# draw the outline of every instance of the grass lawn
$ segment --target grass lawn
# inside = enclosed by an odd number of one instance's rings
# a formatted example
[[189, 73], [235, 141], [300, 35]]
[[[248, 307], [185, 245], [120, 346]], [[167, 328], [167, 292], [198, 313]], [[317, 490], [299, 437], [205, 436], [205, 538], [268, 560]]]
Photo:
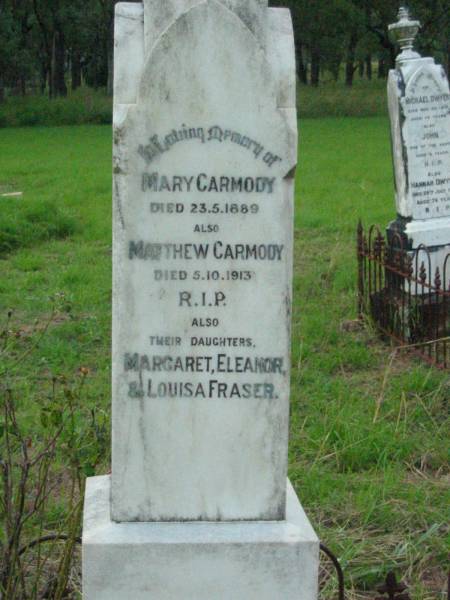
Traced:
[[[370, 331], [352, 327], [356, 314], [355, 232], [358, 218], [385, 226], [394, 216], [393, 184], [387, 119], [380, 117], [302, 120], [297, 194], [293, 332], [292, 398], [290, 476], [306, 510], [322, 540], [334, 550], [344, 566], [350, 598], [369, 598], [388, 570], [396, 568], [411, 586], [411, 597], [417, 600], [443, 599], [447, 567], [450, 484], [448, 456], [450, 376], [407, 357], [395, 354]], [[33, 418], [53, 375], [76, 378], [81, 366], [89, 369], [84, 392], [85, 403], [109, 411], [110, 397], [111, 237], [111, 132], [108, 126], [0, 129], [0, 191], [23, 191], [23, 199], [0, 198], [0, 321], [13, 308], [11, 327], [20, 337], [44, 323], [51, 310], [50, 297], [58, 297], [59, 314], [35, 350], [30, 351], [13, 382], [20, 395], [21, 410], [30, 420], [30, 430], [39, 436], [39, 421]], [[334, 582], [331, 578], [321, 597], [335, 598]], [[55, 505], [64, 512], [64, 498], [58, 498]], [[100, 472], [107, 472], [109, 457], [105, 457]]]

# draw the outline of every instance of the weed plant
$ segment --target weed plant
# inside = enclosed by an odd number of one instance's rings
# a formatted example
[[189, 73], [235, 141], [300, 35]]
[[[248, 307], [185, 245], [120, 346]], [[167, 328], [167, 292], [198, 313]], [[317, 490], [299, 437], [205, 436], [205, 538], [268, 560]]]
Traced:
[[24, 393], [23, 378], [25, 374], [27, 358], [37, 352], [41, 341], [62, 310], [68, 307], [62, 296], [56, 299], [47, 322], [36, 322], [32, 328], [22, 328], [13, 319], [10, 310], [0, 332], [0, 597], [6, 600], [37, 600], [43, 598], [58, 600], [77, 597], [77, 567], [73, 565], [73, 558], [80, 540], [85, 476], [94, 474], [97, 466], [103, 459], [108, 438], [106, 425], [107, 420], [102, 409], [90, 408], [85, 400], [83, 387], [89, 370], [82, 368], [76, 378], [69, 380], [63, 376], [48, 378], [41, 383], [27, 377], [28, 393]]

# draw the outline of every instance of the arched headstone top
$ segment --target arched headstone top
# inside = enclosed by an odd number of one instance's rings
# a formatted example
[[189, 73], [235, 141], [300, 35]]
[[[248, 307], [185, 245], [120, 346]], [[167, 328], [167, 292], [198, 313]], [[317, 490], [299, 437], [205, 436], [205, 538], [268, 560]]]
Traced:
[[[200, 4], [204, 4], [210, 0], [144, 0], [145, 30], [145, 42], [146, 54], [148, 54], [158, 38], [179, 16]], [[218, 0], [228, 9], [232, 11], [239, 16], [252, 33], [259, 39], [260, 43], [264, 45], [266, 37], [268, 0]]]

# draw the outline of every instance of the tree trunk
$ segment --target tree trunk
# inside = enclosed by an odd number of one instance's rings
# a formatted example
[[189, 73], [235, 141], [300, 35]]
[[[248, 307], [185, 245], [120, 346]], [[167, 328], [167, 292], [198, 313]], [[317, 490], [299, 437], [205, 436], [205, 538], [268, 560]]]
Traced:
[[365, 71], [365, 64], [364, 60], [359, 60], [358, 63], [358, 69], [359, 77], [362, 79], [364, 77]]
[[52, 38], [43, 18], [38, 9], [38, 4], [36, 0], [33, 0], [33, 7], [34, 15], [41, 30], [43, 46], [43, 51], [46, 57], [41, 59], [41, 89], [44, 94], [47, 84], [48, 79], [48, 90], [50, 99], [53, 95], [53, 91], [52, 86], [53, 84], [51, 75], [52, 71], [53, 49]]
[[46, 90], [47, 84], [48, 70], [47, 61], [41, 60], [40, 71], [39, 69], [40, 83], [40, 88], [41, 94], [44, 94]]
[[365, 59], [366, 67], [366, 75], [368, 80], [372, 80], [372, 58], [371, 54], [367, 54]]
[[339, 59], [332, 63], [330, 67], [329, 66], [334, 81], [337, 83], [339, 80], [341, 65], [341, 60]]
[[52, 97], [63, 96], [67, 96], [67, 89], [65, 81], [65, 41], [63, 32], [58, 28], [56, 28], [54, 33], [53, 42], [52, 73], [52, 86], [51, 95]]
[[[391, 69], [395, 69], [396, 65], [397, 50], [393, 44], [390, 44], [389, 50], [390, 52], [390, 67]], [[387, 73], [386, 71], [386, 75], [387, 77]]]
[[378, 62], [378, 79], [384, 79], [386, 76], [386, 65], [385, 60], [384, 58], [380, 58]]
[[5, 97], [4, 83], [2, 78], [0, 76], [0, 103], [2, 103], [4, 101]]
[[12, 96], [20, 96], [22, 93], [21, 77], [17, 77], [14, 81], [14, 82], [12, 86], [12, 91], [11, 89]]
[[311, 85], [315, 87], [319, 86], [320, 74], [320, 53], [315, 49], [311, 51]]
[[357, 37], [355, 33], [351, 33], [347, 51], [346, 65], [345, 76], [345, 84], [350, 87], [353, 85], [353, 81], [355, 70], [355, 55], [357, 43]]
[[79, 50], [73, 50], [71, 60], [71, 88], [73, 92], [80, 87], [82, 82], [81, 58]]
[[112, 46], [108, 47], [107, 62], [107, 96], [113, 96], [114, 76], [114, 60], [113, 55], [114, 55]]
[[[109, 23], [107, 37], [107, 46], [106, 50], [107, 54], [107, 96], [113, 96], [114, 78], [114, 20], [112, 14]], [[115, 0], [113, 2], [113, 7], [116, 3]]]
[[306, 85], [308, 82], [308, 70], [307, 65], [304, 60], [303, 49], [303, 45], [297, 41], [296, 48], [297, 71], [300, 82]]
[[353, 60], [352, 59], [348, 54], [347, 56], [345, 74], [345, 85], [349, 87], [352, 87], [353, 83], [354, 73], [355, 69]]
[[447, 77], [450, 77], [450, 42], [447, 41], [446, 47], [447, 45], [446, 52], [446, 67]]

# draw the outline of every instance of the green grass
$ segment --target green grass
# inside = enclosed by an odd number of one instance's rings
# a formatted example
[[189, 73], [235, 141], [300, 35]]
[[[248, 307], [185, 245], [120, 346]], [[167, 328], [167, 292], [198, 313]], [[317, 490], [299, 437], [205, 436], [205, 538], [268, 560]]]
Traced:
[[[358, 218], [385, 226], [394, 216], [393, 186], [388, 123], [385, 118], [302, 119], [297, 194], [293, 330], [292, 406], [289, 474], [320, 538], [338, 554], [345, 568], [350, 599], [368, 598], [389, 568], [397, 568], [411, 586], [411, 596], [416, 600], [443, 598], [448, 544], [449, 501], [448, 426], [449, 376], [400, 354], [396, 355], [369, 330], [350, 327], [356, 316], [355, 230]], [[16, 382], [28, 412], [53, 374], [75, 377], [81, 366], [91, 369], [86, 384], [86, 402], [109, 409], [111, 282], [111, 137], [109, 126], [7, 129], [0, 131], [0, 185], [25, 194], [13, 203], [22, 223], [28, 215], [54, 207], [59, 220], [75, 224], [60, 240], [58, 235], [24, 235], [24, 243], [0, 258], [0, 318], [10, 308], [14, 309], [12, 325], [23, 336], [35, 325], [44, 322], [50, 310], [49, 296], [57, 295], [61, 308], [59, 317], [31, 355]], [[0, 199], [0, 233], [11, 218], [11, 200]], [[331, 579], [322, 597], [332, 599], [336, 592]]]

